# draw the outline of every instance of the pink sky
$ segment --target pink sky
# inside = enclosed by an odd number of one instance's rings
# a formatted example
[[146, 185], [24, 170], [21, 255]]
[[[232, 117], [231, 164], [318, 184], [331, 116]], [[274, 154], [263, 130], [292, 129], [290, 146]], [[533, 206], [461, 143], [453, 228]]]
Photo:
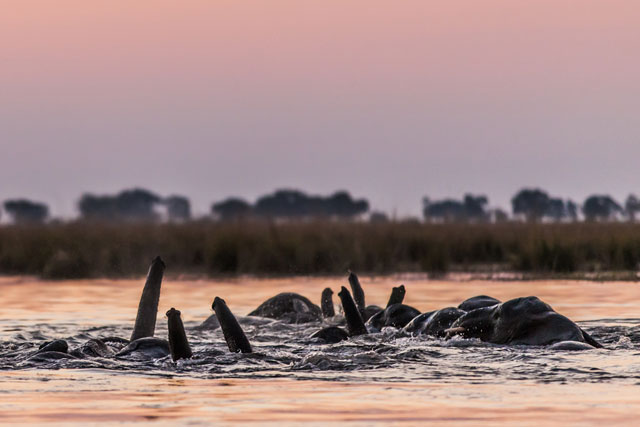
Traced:
[[84, 191], [111, 192], [137, 184], [164, 194], [177, 192], [191, 197], [198, 211], [205, 212], [210, 202], [234, 194], [252, 198], [281, 186], [296, 187], [320, 194], [343, 188], [370, 199], [374, 207], [403, 214], [419, 212], [421, 197], [459, 196], [466, 191], [487, 193], [493, 203], [507, 207], [509, 197], [524, 185], [540, 185], [559, 196], [581, 200], [590, 192], [608, 192], [621, 199], [632, 191], [640, 193], [640, 119], [640, 1], [539, 0], [467, 1], [144, 1], [4, 1], [0, 18], [0, 199], [24, 195], [50, 203], [55, 214], [72, 215], [76, 198]]

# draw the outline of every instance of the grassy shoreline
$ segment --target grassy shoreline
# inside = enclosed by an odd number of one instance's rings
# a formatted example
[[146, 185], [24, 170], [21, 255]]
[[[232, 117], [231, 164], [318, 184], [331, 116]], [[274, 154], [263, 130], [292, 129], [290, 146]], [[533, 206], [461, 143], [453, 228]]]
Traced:
[[377, 224], [325, 222], [313, 222], [276, 224], [264, 222], [220, 223], [194, 222], [182, 224], [102, 224], [78, 222], [35, 226], [0, 226], [0, 275], [29, 275], [52, 279], [137, 277], [145, 274], [149, 259], [160, 254], [173, 272], [194, 277], [246, 276], [342, 275], [348, 269], [369, 275], [383, 275], [402, 271], [428, 274], [434, 278], [453, 272], [468, 272], [479, 275], [498, 275], [507, 272], [522, 274], [524, 278], [569, 278], [598, 280], [602, 277], [636, 280], [640, 256], [640, 225], [627, 223], [528, 224], [520, 223], [486, 224], [426, 224], [403, 222]]
[[[384, 279], [395, 280], [398, 284], [416, 281], [425, 281], [459, 283], [482, 282], [499, 282], [510, 283], [519, 282], [523, 283], [543, 281], [564, 282], [629, 283], [640, 284], [640, 273], [619, 271], [608, 271], [593, 273], [583, 272], [567, 273], [522, 273], [510, 271], [504, 271], [487, 274], [456, 271], [442, 274], [433, 274], [421, 272], [399, 272], [379, 274], [359, 274], [361, 280], [367, 281]], [[314, 274], [304, 275], [270, 274], [242, 274], [238, 275], [220, 274], [182, 274], [178, 272], [165, 272], [165, 280], [181, 282], [235, 282], [239, 284], [263, 280], [284, 280], [301, 277], [310, 279], [345, 280], [344, 284], [347, 285], [347, 274]], [[7, 280], [16, 280], [20, 282], [76, 282], [80, 283], [84, 282], [135, 281], [144, 281], [146, 275], [112, 276], [63, 277], [45, 277], [32, 275], [6, 274], [0, 273], [0, 281]]]

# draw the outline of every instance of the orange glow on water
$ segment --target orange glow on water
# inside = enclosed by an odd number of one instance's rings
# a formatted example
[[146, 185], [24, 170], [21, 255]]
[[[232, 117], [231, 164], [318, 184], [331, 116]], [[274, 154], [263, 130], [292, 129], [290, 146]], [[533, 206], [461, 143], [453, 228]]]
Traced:
[[[218, 379], [195, 378], [175, 372], [143, 374], [128, 374], [99, 369], [49, 370], [0, 371], [4, 392], [0, 402], [0, 411], [4, 423], [58, 423], [83, 425], [88, 423], [156, 421], [165, 424], [196, 422], [246, 423], [355, 422], [370, 424], [387, 422], [455, 424], [502, 423], [525, 425], [581, 423], [628, 424], [638, 411], [637, 385], [606, 382], [598, 383], [542, 384], [532, 381], [488, 381], [474, 385], [463, 379], [439, 382], [366, 382], [366, 371], [360, 380], [331, 381], [288, 378]], [[563, 281], [505, 282], [477, 281], [465, 282], [429, 281], [422, 279], [401, 280], [391, 277], [374, 278], [360, 277], [369, 303], [385, 304], [391, 286], [404, 282], [407, 289], [406, 302], [424, 311], [450, 305], [477, 294], [486, 294], [503, 299], [525, 295], [536, 295], [574, 320], [635, 317], [640, 310], [640, 294], [637, 283], [607, 283]], [[46, 282], [25, 278], [0, 278], [4, 320], [0, 321], [0, 338], [5, 339], [16, 331], [5, 326], [13, 323], [76, 323], [83, 326], [133, 322], [143, 280], [103, 280]], [[228, 281], [164, 281], [159, 316], [171, 306], [179, 308], [187, 322], [199, 322], [210, 314], [210, 305], [215, 294], [224, 297], [236, 314], [245, 314], [268, 297], [282, 291], [300, 292], [317, 302], [324, 286], [331, 286], [335, 291], [346, 282], [346, 278], [311, 278], [265, 279], [242, 278]], [[637, 361], [617, 355], [614, 359], [606, 353], [572, 355], [574, 362], [589, 356], [590, 366], [606, 370], [613, 364], [633, 366]]]
[[106, 422], [140, 422], [157, 421], [164, 424], [194, 422], [238, 423], [276, 423], [290, 425], [301, 422], [330, 423], [342, 421], [374, 424], [394, 422], [411, 424], [425, 422], [447, 425], [505, 423], [523, 425], [553, 425], [606, 423], [612, 425], [632, 423], [638, 408], [637, 386], [614, 386], [587, 384], [578, 386], [526, 384], [508, 385], [469, 385], [376, 383], [372, 384], [347, 382], [343, 383], [273, 379], [267, 380], [205, 380], [125, 376], [112, 373], [69, 371], [1, 372], [4, 386], [11, 389], [11, 401], [0, 401], [0, 409], [5, 423], [55, 423], [76, 424]]
[[[404, 283], [407, 289], [405, 303], [414, 306], [424, 312], [448, 306], [455, 306], [465, 299], [476, 295], [485, 294], [504, 300], [522, 296], [535, 295], [551, 305], [557, 311], [577, 321], [604, 318], [634, 318], [640, 311], [640, 285], [636, 282], [550, 281], [452, 281], [383, 277], [373, 278], [361, 277], [360, 281], [366, 292], [367, 304], [385, 305], [392, 287]], [[36, 313], [44, 320], [86, 314], [86, 321], [97, 324], [108, 322], [128, 322], [134, 320], [141, 291], [141, 280], [40, 281], [27, 278], [0, 278], [0, 288], [3, 294], [4, 312], [13, 319], [30, 318]], [[211, 304], [215, 295], [224, 298], [236, 314], [245, 315], [269, 297], [281, 292], [297, 292], [318, 303], [322, 289], [329, 286], [337, 293], [341, 286], [348, 286], [346, 278], [324, 278], [259, 279], [249, 278], [216, 281], [200, 280], [187, 281], [167, 280], [163, 282], [159, 312], [161, 316], [172, 306], [180, 309], [185, 321], [198, 321], [211, 314]]]

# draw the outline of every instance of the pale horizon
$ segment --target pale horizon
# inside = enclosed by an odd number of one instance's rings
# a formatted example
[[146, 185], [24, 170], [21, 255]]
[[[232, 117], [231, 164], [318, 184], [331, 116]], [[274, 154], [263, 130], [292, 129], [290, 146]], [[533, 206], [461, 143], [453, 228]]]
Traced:
[[212, 202], [236, 195], [250, 200], [279, 188], [296, 188], [316, 195], [343, 189], [369, 200], [371, 208], [400, 216], [420, 215], [422, 196], [460, 198], [465, 192], [488, 195], [491, 205], [510, 210], [509, 199], [522, 187], [540, 187], [555, 196], [582, 202], [588, 194], [610, 194], [622, 203], [628, 193], [639, 193], [640, 126], [637, 117], [640, 106], [640, 4], [633, 1], [456, 1], [409, 1], [398, 4], [362, 0], [346, 2], [247, 1], [121, 2], [11, 1], [4, 4], [0, 22], [0, 51], [2, 55], [0, 113], [0, 201], [21, 196], [49, 204], [53, 217], [72, 217], [81, 193], [113, 193], [136, 185], [164, 195], [179, 194], [190, 197], [195, 215], [207, 213]]

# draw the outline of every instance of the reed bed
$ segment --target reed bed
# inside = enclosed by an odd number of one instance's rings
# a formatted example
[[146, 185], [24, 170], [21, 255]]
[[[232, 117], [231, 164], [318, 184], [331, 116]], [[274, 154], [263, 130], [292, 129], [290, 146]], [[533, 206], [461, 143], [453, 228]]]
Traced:
[[378, 224], [321, 221], [293, 223], [246, 222], [224, 223], [202, 221], [179, 224], [118, 224], [77, 222], [42, 225], [0, 226], [0, 275], [32, 275], [55, 279], [141, 276], [154, 255], [161, 255], [170, 268], [167, 272], [208, 276], [231, 275], [325, 275], [344, 274], [347, 269], [367, 274], [384, 274], [396, 272], [425, 272], [437, 274], [455, 271], [508, 271], [547, 274], [611, 271], [637, 271], [640, 260], [640, 225], [627, 223], [526, 224], [522, 223], [481, 224], [425, 224], [414, 222], [394, 222]]

